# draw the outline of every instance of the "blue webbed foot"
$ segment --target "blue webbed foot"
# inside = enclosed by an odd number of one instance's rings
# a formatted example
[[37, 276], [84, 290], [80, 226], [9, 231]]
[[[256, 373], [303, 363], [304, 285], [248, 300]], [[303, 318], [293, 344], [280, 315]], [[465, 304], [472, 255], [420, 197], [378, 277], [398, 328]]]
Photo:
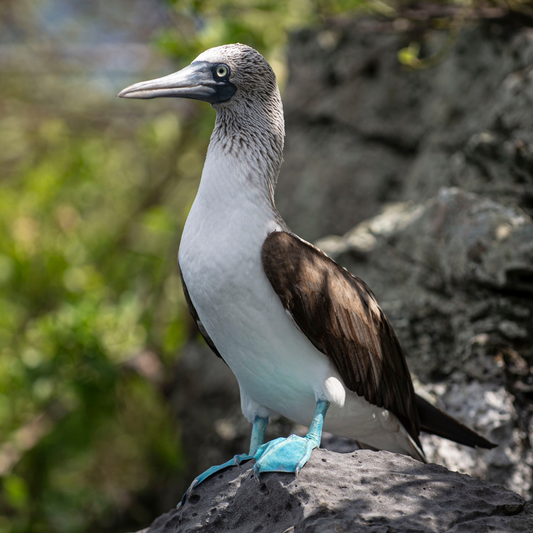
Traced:
[[216, 465], [211, 467], [207, 470], [195, 478], [183, 496], [181, 501], [178, 505], [178, 507], [182, 506], [185, 502], [188, 496], [193, 489], [198, 485], [207, 479], [218, 473], [227, 469], [231, 467], [238, 466], [243, 463], [252, 459], [253, 455], [243, 454], [236, 455], [230, 460], [220, 465]]
[[329, 402], [318, 399], [314, 416], [309, 431], [305, 437], [300, 437], [293, 434], [287, 438], [279, 438], [274, 440], [259, 447], [254, 455], [256, 463], [253, 470], [255, 478], [259, 480], [259, 475], [264, 472], [291, 472], [297, 475], [301, 469], [307, 462], [311, 456], [313, 449], [318, 448], [320, 444], [323, 424], [325, 415], [329, 407]]
[[311, 456], [312, 450], [320, 446], [316, 439], [291, 435], [287, 438], [278, 438], [261, 446], [257, 451], [254, 457], [256, 461], [253, 469], [255, 478], [258, 479], [260, 474], [266, 472], [291, 472], [297, 475], [301, 469], [307, 462]]

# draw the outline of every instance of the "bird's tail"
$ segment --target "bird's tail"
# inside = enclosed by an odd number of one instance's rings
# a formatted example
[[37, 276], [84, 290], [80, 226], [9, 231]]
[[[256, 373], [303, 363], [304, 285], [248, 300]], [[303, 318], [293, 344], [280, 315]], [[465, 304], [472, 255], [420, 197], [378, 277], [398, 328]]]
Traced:
[[435, 407], [419, 396], [415, 395], [420, 420], [421, 430], [428, 433], [436, 435], [467, 446], [491, 449], [497, 446], [451, 416]]

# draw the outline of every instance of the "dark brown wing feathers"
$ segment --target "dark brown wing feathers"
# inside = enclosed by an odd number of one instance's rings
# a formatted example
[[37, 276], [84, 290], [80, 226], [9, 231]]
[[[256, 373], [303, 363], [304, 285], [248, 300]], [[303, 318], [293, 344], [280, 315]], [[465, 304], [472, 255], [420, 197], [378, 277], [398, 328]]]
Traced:
[[371, 403], [389, 410], [397, 416], [417, 444], [419, 440], [420, 425], [410, 373], [397, 338], [370, 289], [358, 278], [348, 272], [319, 250], [291, 234], [280, 231], [269, 234], [262, 248], [262, 259], [265, 272], [285, 308], [290, 312], [296, 323], [317, 349], [333, 360], [347, 388], [362, 396]]

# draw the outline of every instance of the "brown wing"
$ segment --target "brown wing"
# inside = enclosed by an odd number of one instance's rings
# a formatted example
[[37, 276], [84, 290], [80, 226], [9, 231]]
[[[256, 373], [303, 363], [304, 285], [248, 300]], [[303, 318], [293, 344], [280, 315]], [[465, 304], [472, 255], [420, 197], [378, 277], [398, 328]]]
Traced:
[[184, 294], [189, 311], [197, 326], [202, 336], [207, 344], [215, 354], [223, 360], [223, 359], [217, 348], [205, 329], [192, 302], [180, 268], [179, 269], [180, 277]]
[[269, 234], [262, 248], [262, 259], [265, 272], [285, 308], [289, 311], [298, 326], [316, 348], [333, 360], [347, 388], [357, 393], [371, 403], [389, 410], [397, 416], [417, 444], [420, 427], [412, 382], [405, 358], [395, 334], [371, 291], [363, 281], [351, 274], [318, 249], [289, 233], [280, 231]]

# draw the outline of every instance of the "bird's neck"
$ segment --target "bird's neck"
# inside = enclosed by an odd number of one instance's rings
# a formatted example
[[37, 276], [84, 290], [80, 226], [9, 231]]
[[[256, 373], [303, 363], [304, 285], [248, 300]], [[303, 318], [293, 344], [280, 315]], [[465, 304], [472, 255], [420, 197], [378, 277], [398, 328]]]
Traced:
[[217, 111], [217, 121], [211, 138], [199, 188], [185, 226], [180, 249], [180, 264], [186, 265], [187, 260], [198, 256], [200, 245], [207, 255], [214, 253], [220, 258], [229, 255], [242, 257], [250, 254], [257, 259], [259, 249], [269, 233], [286, 227], [274, 204], [274, 189], [282, 160], [283, 138], [283, 121], [270, 125], [266, 122], [251, 121], [241, 115]]
[[[265, 239], [270, 232], [287, 228], [274, 205], [274, 188], [282, 161], [284, 126], [280, 102], [276, 114], [267, 116], [262, 112], [258, 117], [241, 109], [241, 113], [225, 109], [217, 109], [217, 118], [208, 151], [199, 188], [185, 226], [180, 247], [180, 264], [189, 283], [196, 276], [202, 276], [206, 268], [222, 269], [225, 275], [232, 276], [231, 272], [253, 271], [259, 265], [261, 248]], [[215, 276], [220, 283], [221, 270]], [[233, 264], [236, 268], [227, 268]]]
[[[283, 157], [284, 131], [284, 122], [281, 101], [278, 93], [277, 97], [266, 103], [260, 102], [244, 102], [233, 107], [221, 107], [217, 109], [217, 118], [208, 151], [202, 181], [212, 178], [213, 170], [218, 165], [225, 170], [224, 175], [219, 175], [218, 179], [223, 181], [223, 186], [228, 189], [252, 189], [261, 194], [274, 206], [274, 192]], [[211, 176], [205, 175], [208, 169]]]

